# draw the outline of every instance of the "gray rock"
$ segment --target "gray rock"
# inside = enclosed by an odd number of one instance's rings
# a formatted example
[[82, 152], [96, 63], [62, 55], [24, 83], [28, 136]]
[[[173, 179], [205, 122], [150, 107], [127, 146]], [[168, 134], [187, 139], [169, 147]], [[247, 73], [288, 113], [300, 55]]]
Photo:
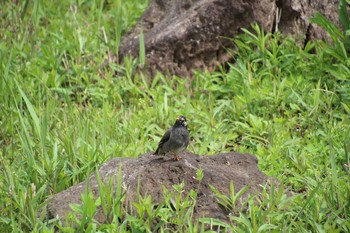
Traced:
[[327, 33], [321, 28], [309, 22], [309, 18], [317, 11], [323, 14], [338, 26], [338, 7], [339, 1], [329, 0], [252, 0], [248, 1], [240, 0], [153, 0], [136, 25], [122, 38], [118, 56], [121, 62], [126, 55], [139, 56], [139, 37], [141, 30], [143, 30], [146, 55], [146, 70], [152, 77], [157, 72], [175, 74], [179, 76], [192, 76], [192, 69], [202, 70], [207, 69], [211, 71], [232, 58], [228, 51], [234, 49], [234, 43], [229, 39], [243, 33], [242, 28], [251, 28], [251, 24], [257, 23], [267, 32], [280, 31], [297, 39], [300, 45], [306, 44], [309, 40], [320, 39], [330, 40]]
[[192, 69], [207, 69], [211, 70], [232, 57], [226, 48], [232, 48], [233, 42], [227, 38], [242, 33], [241, 28], [249, 28], [251, 24], [255, 22], [260, 24], [266, 30], [270, 31], [273, 25], [275, 8], [275, 2], [271, 0], [235, 0], [237, 1], [226, 0], [153, 0], [135, 27], [126, 34], [122, 39], [119, 51], [119, 58], [121, 59], [128, 54], [138, 58], [139, 52], [139, 36], [142, 28], [144, 36], [144, 41], [146, 53], [147, 70], [152, 76], [158, 71], [164, 73], [169, 72], [181, 76], [187, 76], [192, 75]]

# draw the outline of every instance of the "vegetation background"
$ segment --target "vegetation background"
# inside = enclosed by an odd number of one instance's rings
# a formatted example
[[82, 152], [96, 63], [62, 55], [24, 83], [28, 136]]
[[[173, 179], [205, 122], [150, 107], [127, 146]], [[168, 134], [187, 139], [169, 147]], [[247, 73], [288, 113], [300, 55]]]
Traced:
[[[191, 83], [185, 78], [158, 74], [154, 79], [134, 72], [145, 57], [141, 52], [140, 60], [128, 58], [124, 65], [109, 62], [106, 69], [101, 69], [110, 52], [117, 54], [120, 38], [136, 21], [148, 4], [146, 0], [75, 1], [71, 0], [27, 1], [2, 1], [0, 12], [0, 190], [0, 232], [69, 232], [81, 231], [92, 232], [171, 232], [175, 227], [178, 232], [214, 232], [218, 227], [221, 232], [350, 232], [350, 186], [349, 163], [350, 137], [350, 39], [350, 23], [345, 0], [341, 0], [339, 15], [344, 28], [340, 29], [319, 14], [312, 20], [327, 30], [333, 40], [333, 45], [316, 40], [301, 47], [291, 39], [278, 34], [265, 33], [256, 25], [252, 31], [243, 30], [241, 36], [231, 39], [238, 49], [232, 52], [232, 63], [213, 73], [196, 71]], [[150, 197], [140, 197], [140, 203], [133, 203], [136, 213], [128, 215], [122, 207], [123, 197], [121, 188], [119, 197], [93, 200], [91, 193], [83, 194], [84, 206], [73, 205], [68, 225], [64, 226], [59, 219], [47, 220], [40, 210], [48, 197], [84, 180], [103, 163], [117, 156], [135, 157], [155, 149], [162, 134], [178, 114], [187, 116], [191, 131], [192, 141], [188, 150], [201, 155], [208, 155], [232, 150], [257, 155], [260, 168], [267, 174], [277, 178], [296, 195], [287, 197], [282, 189], [249, 199], [244, 208], [236, 209], [229, 224], [212, 219], [191, 220], [196, 195], [194, 190], [190, 197], [181, 197], [181, 184], [162, 207], [156, 208]], [[92, 218], [98, 204], [102, 206], [110, 222], [98, 225]], [[228, 198], [217, 193], [224, 207], [232, 210], [239, 195], [233, 191]], [[86, 217], [82, 221], [75, 217], [79, 213]], [[101, 192], [111, 187], [101, 184]]]

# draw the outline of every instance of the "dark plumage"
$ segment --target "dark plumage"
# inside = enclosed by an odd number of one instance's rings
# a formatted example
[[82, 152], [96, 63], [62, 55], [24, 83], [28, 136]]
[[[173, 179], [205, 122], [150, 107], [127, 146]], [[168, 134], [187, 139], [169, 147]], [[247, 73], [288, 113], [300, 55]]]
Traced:
[[177, 155], [186, 149], [189, 144], [189, 131], [188, 131], [186, 118], [184, 116], [180, 116], [178, 117], [177, 117], [175, 122], [173, 126], [168, 130], [165, 133], [161, 139], [158, 145], [158, 147], [154, 154], [159, 155], [165, 155], [166, 153], [170, 153], [174, 155], [174, 160], [178, 160], [182, 159]]

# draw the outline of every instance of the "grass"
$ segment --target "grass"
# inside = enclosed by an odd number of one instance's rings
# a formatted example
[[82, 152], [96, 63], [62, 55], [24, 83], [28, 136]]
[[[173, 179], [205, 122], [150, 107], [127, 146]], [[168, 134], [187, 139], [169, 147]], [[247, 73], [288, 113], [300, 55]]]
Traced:
[[[349, 162], [350, 140], [350, 102], [349, 93], [350, 61], [347, 44], [348, 37], [332, 27], [328, 27], [335, 44], [331, 45], [321, 42], [309, 42], [303, 49], [291, 39], [278, 34], [265, 33], [257, 26], [231, 41], [239, 47], [232, 55], [233, 62], [214, 73], [196, 71], [189, 85], [186, 78], [158, 75], [152, 80], [144, 74], [134, 74], [139, 66], [137, 60], [127, 59], [124, 66], [110, 62], [108, 69], [101, 69], [110, 52], [117, 53], [121, 36], [135, 23], [147, 5], [148, 1], [69, 1], [50, 2], [40, 1], [6, 1], [1, 8], [0, 35], [0, 125], [0, 224], [3, 232], [54, 232], [55, 227], [62, 232], [74, 232], [74, 226], [78, 226], [80, 231], [95, 232], [169, 232], [176, 227], [181, 232], [205, 232], [205, 226], [219, 227], [221, 231], [246, 232], [350, 232], [350, 189]], [[229, 151], [254, 154], [259, 158], [259, 168], [267, 174], [278, 178], [284, 186], [297, 194], [287, 198], [282, 188], [272, 192], [266, 190], [258, 197], [251, 197], [242, 208], [234, 210], [229, 224], [212, 219], [191, 220], [197, 190], [193, 190], [186, 196], [182, 196], [183, 184], [174, 185], [174, 190], [164, 190], [164, 204], [156, 206], [151, 197], [139, 197], [139, 202], [131, 203], [136, 211], [128, 215], [123, 207], [123, 189], [118, 185], [116, 197], [111, 197], [112, 182], [99, 185], [104, 198], [94, 200], [89, 192], [83, 194], [83, 206], [72, 205], [68, 227], [56, 219], [49, 221], [39, 211], [48, 197], [84, 180], [102, 164], [113, 157], [135, 157], [155, 149], [164, 130], [172, 124], [175, 117], [180, 114], [188, 117], [192, 140], [188, 150], [203, 155]], [[216, 191], [217, 198], [226, 209], [233, 209], [240, 194], [232, 184], [230, 196], [225, 197]], [[93, 221], [95, 210], [101, 204], [108, 221], [105, 225]], [[328, 24], [319, 16], [314, 19], [316, 23]], [[75, 215], [79, 213], [88, 217], [80, 221]], [[197, 178], [201, 180], [200, 171]]]

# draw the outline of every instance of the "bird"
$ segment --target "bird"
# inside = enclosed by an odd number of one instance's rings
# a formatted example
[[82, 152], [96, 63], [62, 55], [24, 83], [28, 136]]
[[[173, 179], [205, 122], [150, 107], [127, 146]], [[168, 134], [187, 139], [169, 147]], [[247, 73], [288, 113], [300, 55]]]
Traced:
[[189, 130], [188, 130], [186, 117], [180, 115], [176, 119], [174, 125], [168, 130], [165, 133], [161, 139], [156, 150], [154, 154], [157, 155], [166, 155], [164, 154], [169, 153], [173, 154], [174, 158], [172, 158], [176, 161], [182, 160], [180, 159], [182, 158], [178, 156], [178, 154], [185, 150], [189, 144], [190, 139], [189, 136]]

